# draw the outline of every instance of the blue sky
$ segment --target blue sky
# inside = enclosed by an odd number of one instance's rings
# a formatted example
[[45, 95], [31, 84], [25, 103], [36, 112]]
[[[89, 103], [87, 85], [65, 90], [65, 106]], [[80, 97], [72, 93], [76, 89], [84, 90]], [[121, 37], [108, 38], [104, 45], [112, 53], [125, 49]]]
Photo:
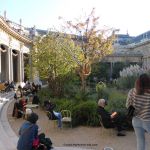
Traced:
[[96, 9], [96, 15], [100, 17], [100, 24], [115, 28], [120, 29], [120, 33], [127, 34], [127, 30], [130, 35], [134, 36], [150, 30], [150, 17], [149, 0], [0, 0], [0, 15], [4, 16], [3, 15], [4, 10], [8, 11], [7, 12], [7, 18], [15, 22], [19, 23], [19, 20], [21, 17], [23, 26], [31, 27], [36, 26], [36, 28], [46, 29], [58, 26], [61, 23], [58, 21], [58, 17], [61, 16], [67, 20], [72, 20], [79, 17], [84, 13], [88, 14], [94, 6]]

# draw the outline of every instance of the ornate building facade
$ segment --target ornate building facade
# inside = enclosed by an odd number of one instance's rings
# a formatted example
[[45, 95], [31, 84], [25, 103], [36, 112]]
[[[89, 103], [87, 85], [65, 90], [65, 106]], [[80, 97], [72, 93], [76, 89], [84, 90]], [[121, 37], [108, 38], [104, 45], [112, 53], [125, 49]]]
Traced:
[[131, 62], [138, 63], [142, 64], [142, 66], [150, 69], [150, 31], [145, 32], [135, 37], [132, 37], [127, 34], [125, 35], [120, 34], [116, 35], [116, 40], [114, 44], [114, 51], [112, 55], [108, 56], [105, 60], [106, 61], [113, 63], [113, 64], [117, 62]]
[[[21, 20], [20, 19], [20, 24], [17, 24], [9, 20], [4, 16], [4, 17], [0, 16], [0, 82], [9, 81], [20, 82], [22, 82], [26, 79], [26, 75], [24, 69], [25, 69], [25, 65], [30, 63], [30, 66], [32, 63], [30, 58], [29, 60], [29, 53], [32, 48], [32, 45], [34, 36], [39, 35], [44, 35], [48, 33], [48, 31], [46, 30], [35, 29], [35, 27], [31, 28], [27, 28], [22, 26], [21, 24]], [[130, 36], [127, 34], [116, 34], [116, 40], [114, 43], [114, 51], [115, 52], [102, 60], [110, 63], [111, 73], [116, 62], [130, 62], [139, 63], [143, 66], [149, 69], [150, 69], [150, 31], [143, 33], [135, 37]]]
[[0, 81], [2, 82], [6, 81], [23, 82], [25, 78], [24, 70], [25, 62], [27, 62], [28, 64], [29, 60], [28, 58], [29, 56], [29, 52], [32, 46], [32, 41], [28, 36], [29, 34], [25, 32], [23, 26], [14, 23], [8, 20], [4, 17], [0, 16]]

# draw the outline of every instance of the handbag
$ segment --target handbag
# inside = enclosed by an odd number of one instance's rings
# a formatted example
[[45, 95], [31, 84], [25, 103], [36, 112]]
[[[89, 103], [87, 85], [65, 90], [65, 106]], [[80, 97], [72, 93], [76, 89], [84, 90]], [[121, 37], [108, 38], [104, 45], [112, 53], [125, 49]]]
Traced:
[[35, 149], [37, 149], [40, 143], [40, 142], [38, 137], [34, 139], [32, 143], [32, 147]]
[[127, 117], [128, 119], [132, 119], [134, 115], [135, 108], [131, 105], [130, 105], [127, 110]]

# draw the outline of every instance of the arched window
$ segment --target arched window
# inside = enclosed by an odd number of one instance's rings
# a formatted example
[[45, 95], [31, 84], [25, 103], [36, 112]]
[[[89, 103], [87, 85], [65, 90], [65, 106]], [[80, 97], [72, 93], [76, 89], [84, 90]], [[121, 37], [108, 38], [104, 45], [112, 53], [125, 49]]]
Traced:
[[3, 52], [7, 52], [7, 50], [6, 46], [1, 44], [0, 47], [0, 51]]
[[13, 57], [14, 56], [18, 56], [18, 52], [19, 53], [17, 50], [13, 49], [12, 52]]

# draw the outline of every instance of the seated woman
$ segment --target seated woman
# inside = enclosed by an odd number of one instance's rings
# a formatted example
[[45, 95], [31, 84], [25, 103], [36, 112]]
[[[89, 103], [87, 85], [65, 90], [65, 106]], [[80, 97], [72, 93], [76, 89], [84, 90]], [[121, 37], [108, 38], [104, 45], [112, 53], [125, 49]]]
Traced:
[[54, 120], [58, 120], [58, 128], [61, 128], [62, 126], [62, 116], [60, 112], [53, 111], [55, 110], [53, 109], [57, 106], [54, 104], [49, 100], [50, 101], [44, 101], [44, 106], [46, 109], [46, 110], [50, 112], [52, 116], [48, 116], [50, 120], [51, 119]]
[[23, 115], [25, 111], [26, 100], [24, 96], [20, 99], [19, 98], [19, 102], [18, 99], [14, 104], [14, 106], [12, 116], [14, 117], [21, 118]]
[[36, 123], [38, 119], [38, 115], [35, 113], [31, 113], [29, 117], [27, 119], [21, 126], [19, 130], [19, 139], [17, 145], [17, 150], [30, 150], [32, 149], [32, 145], [34, 140], [38, 135], [38, 128], [39, 128], [37, 124]]
[[22, 107], [20, 103], [19, 102], [15, 102], [14, 104], [12, 116], [14, 117], [21, 118], [23, 114]]

